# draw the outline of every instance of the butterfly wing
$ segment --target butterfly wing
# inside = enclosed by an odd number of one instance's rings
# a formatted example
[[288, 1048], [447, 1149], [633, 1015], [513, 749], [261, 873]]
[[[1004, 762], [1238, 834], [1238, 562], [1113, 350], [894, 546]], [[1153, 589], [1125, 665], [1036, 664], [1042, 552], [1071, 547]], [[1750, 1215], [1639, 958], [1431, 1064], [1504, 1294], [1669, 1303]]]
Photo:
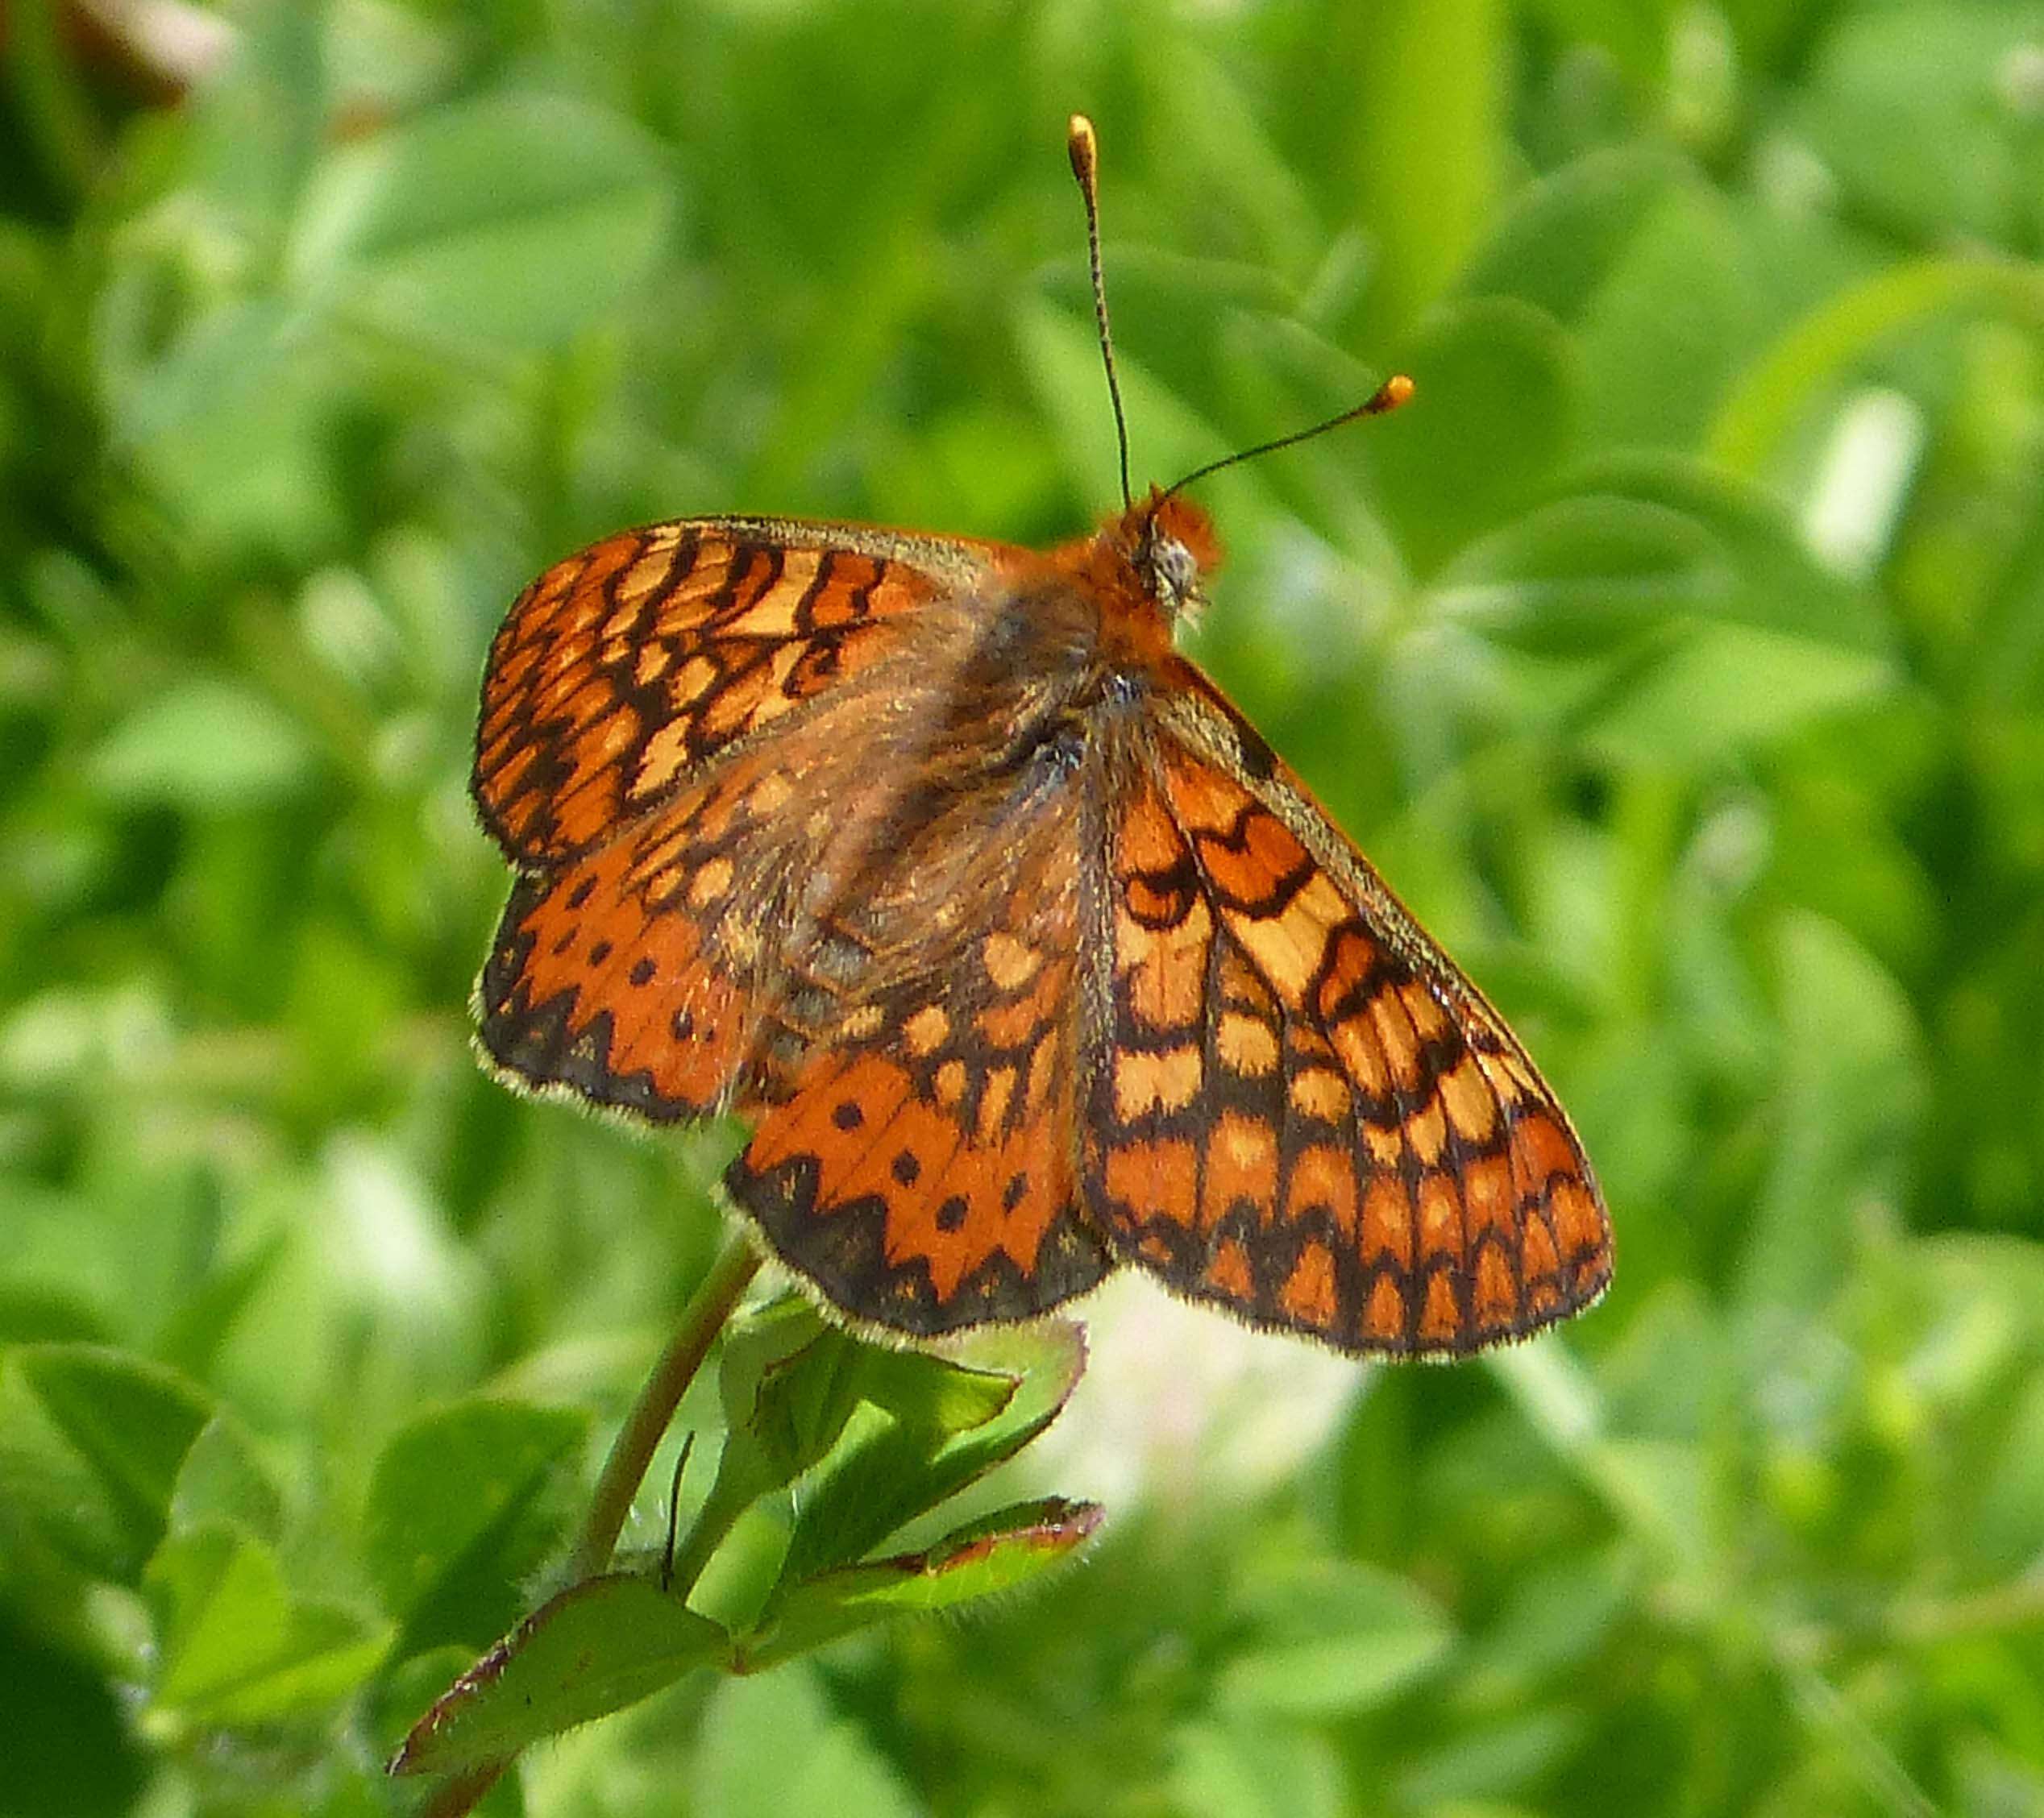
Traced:
[[844, 784], [858, 739], [845, 712], [845, 691], [903, 655], [921, 612], [936, 602], [970, 599], [988, 583], [999, 552], [991, 546], [794, 521], [710, 519], [675, 521], [613, 536], [550, 569], [521, 595], [494, 641], [485, 672], [472, 791], [484, 824], [521, 874], [477, 990], [480, 1034], [487, 1052], [513, 1077], [665, 1120], [729, 1104], [755, 1033], [770, 926], [778, 903], [814, 844], [801, 809]]
[[1107, 1052], [1095, 1072], [1086, 1170], [1087, 1203], [1117, 1251], [1189, 1296], [1220, 1303], [1258, 1325], [1304, 1332], [1356, 1354], [1459, 1355], [1527, 1334], [1593, 1301], [1610, 1276], [1610, 1222], [1589, 1164], [1562, 1109], [1502, 1020], [1411, 918], [1298, 782], [1189, 664], [1182, 687], [1161, 696], [1130, 763], [1107, 844], [1111, 960]]
[[1092, 1284], [1111, 1259], [1076, 1213], [1078, 861], [1090, 784], [1060, 692], [1086, 670], [1098, 613], [1069, 588], [1045, 582], [1020, 550], [841, 527], [726, 520], [663, 526], [609, 541], [542, 577], [514, 608], [490, 658], [475, 788], [487, 823], [521, 872], [479, 988], [481, 1040], [495, 1061], [517, 1078], [665, 1121], [729, 1107], [756, 1114], [756, 1134], [727, 1182], [783, 1260], [855, 1318], [916, 1332], [1034, 1312]]
[[872, 1323], [920, 1334], [1037, 1314], [1098, 1282], [1113, 1259], [1079, 1210], [1078, 1187], [1082, 927], [1088, 918], [1078, 858], [1098, 811], [1097, 782], [1082, 753], [1052, 745], [1005, 761], [969, 787], [896, 801], [883, 838], [845, 842], [861, 857], [842, 866], [806, 957], [792, 967], [781, 1040], [792, 1052], [766, 1086], [752, 1141], [725, 1177], [731, 1195], [762, 1226], [778, 1252], [837, 1305]]
[[933, 600], [973, 590], [995, 571], [999, 546], [800, 521], [720, 518], [667, 522], [610, 537], [546, 571], [520, 596], [494, 640], [486, 669], [472, 791], [485, 825], [510, 860], [522, 865], [555, 863], [603, 844], [725, 749], [854, 674], [888, 648], [895, 622]]

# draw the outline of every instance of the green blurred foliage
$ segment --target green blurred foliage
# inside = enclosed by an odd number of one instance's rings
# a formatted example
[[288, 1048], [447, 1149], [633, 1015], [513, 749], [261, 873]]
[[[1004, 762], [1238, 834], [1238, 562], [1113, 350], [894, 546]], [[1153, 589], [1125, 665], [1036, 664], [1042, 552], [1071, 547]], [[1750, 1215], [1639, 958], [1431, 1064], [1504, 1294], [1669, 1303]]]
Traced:
[[431, 1697], [525, 1606], [632, 1384], [718, 1240], [705, 1189], [732, 1131], [648, 1142], [488, 1082], [467, 1052], [466, 993], [505, 886], [463, 792], [480, 654], [505, 603], [541, 565], [620, 524], [711, 509], [837, 514], [1044, 541], [1111, 504], [1113, 459], [1061, 133], [1074, 106], [1101, 127], [1108, 261], [1139, 471], [1161, 476], [1349, 404], [1394, 366], [1419, 383], [1412, 408], [1212, 483], [1232, 560], [1196, 650], [1528, 1036], [1598, 1158], [1621, 1234], [1613, 1295], [1564, 1337], [1466, 1369], [1373, 1372], [1319, 1459], [1278, 1490], [1116, 1514], [1086, 1564], [969, 1624], [912, 1619], [751, 1679], [702, 1676], [534, 1756], [499, 1812], [1269, 1815], [2025, 1813], [2044, 1810], [2044, 7], [1943, 0], [1291, 0], [1288, 2], [376, 0], [155, 10], [177, 29], [141, 49], [128, 6], [6, 9], [0, 176], [0, 1813], [368, 1813], [393, 1806], [376, 1764]]

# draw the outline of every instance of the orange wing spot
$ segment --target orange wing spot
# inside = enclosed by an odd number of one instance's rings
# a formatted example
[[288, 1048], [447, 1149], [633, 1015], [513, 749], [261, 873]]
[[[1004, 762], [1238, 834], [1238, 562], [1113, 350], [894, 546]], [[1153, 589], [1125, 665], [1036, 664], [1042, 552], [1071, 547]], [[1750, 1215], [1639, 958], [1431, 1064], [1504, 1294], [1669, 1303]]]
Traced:
[[1502, 1248], [1495, 1243], [1484, 1245], [1477, 1252], [1473, 1301], [1474, 1321], [1479, 1332], [1489, 1333], [1512, 1328], [1518, 1318], [1518, 1292]]
[[1199, 1021], [1203, 1008], [1205, 958], [1212, 935], [1212, 919], [1203, 902], [1195, 901], [1189, 911], [1166, 929], [1152, 930], [1125, 916], [1118, 920], [1117, 932], [1118, 959], [1128, 974], [1128, 1002], [1135, 1016], [1151, 1028], [1167, 1030], [1189, 1027]]
[[1463, 1171], [1463, 1189], [1473, 1237], [1485, 1229], [1513, 1232], [1518, 1212], [1509, 1166], [1502, 1156], [1480, 1156], [1469, 1162]]
[[990, 1144], [996, 1139], [1006, 1119], [1018, 1077], [1017, 1069], [1011, 1065], [994, 1069], [988, 1073], [981, 1096], [978, 1114], [979, 1140]]
[[1495, 1098], [1473, 1054], [1465, 1054], [1456, 1065], [1440, 1077], [1438, 1083], [1441, 1099], [1459, 1135], [1471, 1144], [1487, 1143], [1496, 1125], [1497, 1107]]
[[955, 1107], [962, 1101], [969, 1081], [967, 1069], [962, 1062], [954, 1059], [943, 1063], [937, 1069], [933, 1082], [935, 1093], [939, 1102], [948, 1109]]
[[1200, 863], [1215, 886], [1227, 898], [1245, 904], [1269, 900], [1282, 883], [1306, 865], [1308, 857], [1300, 843], [1273, 816], [1264, 811], [1252, 812], [1244, 824], [1240, 849], [1217, 836], [1199, 840]]
[[1253, 1303], [1255, 1293], [1253, 1276], [1248, 1256], [1240, 1243], [1232, 1238], [1223, 1240], [1208, 1264], [1204, 1277], [1205, 1285], [1227, 1300], [1242, 1304]]
[[708, 699], [695, 729], [698, 737], [716, 744], [724, 743], [752, 723], [769, 696], [772, 679], [763, 668], [733, 674]]
[[1557, 1311], [1563, 1305], [1563, 1297], [1556, 1281], [1550, 1276], [1528, 1280], [1525, 1295], [1525, 1305], [1531, 1314], [1536, 1317]]
[[1161, 773], [1172, 816], [1178, 824], [1195, 836], [1232, 833], [1244, 807], [1257, 818], [1269, 818], [1238, 782], [1215, 768], [1175, 752], [1169, 755]]
[[1026, 1092], [1027, 1114], [1032, 1119], [1042, 1111], [1057, 1075], [1057, 1053], [1053, 1044], [1048, 1040], [1039, 1041], [1030, 1055]]
[[[1220, 1001], [1229, 1008], [1244, 1011], [1260, 1021], [1269, 1022], [1277, 1019], [1280, 1007], [1276, 998], [1242, 953], [1232, 946], [1224, 946], [1221, 956], [1219, 981]], [[1300, 1026], [1290, 1031], [1292, 1041], [1302, 1054], [1331, 1060], [1333, 1052], [1310, 1028]]]
[[[1341, 1076], [1330, 1069], [1314, 1067], [1303, 1069], [1290, 1081], [1288, 1090], [1294, 1107], [1302, 1114], [1330, 1124], [1339, 1124], [1347, 1116], [1352, 1100], [1349, 1090]], [[1390, 1156], [1378, 1159], [1395, 1161], [1399, 1148], [1396, 1133], [1392, 1131]], [[1365, 1126], [1365, 1135], [1375, 1136], [1376, 1131]]]
[[1338, 1023], [1329, 1031], [1336, 1054], [1348, 1075], [1362, 1090], [1373, 1098], [1381, 1098], [1388, 1095], [1390, 1081], [1375, 1030], [1364, 1017], [1352, 1017]]
[[814, 550], [788, 550], [783, 555], [779, 581], [754, 603], [719, 625], [720, 633], [771, 640], [790, 639], [799, 632], [795, 610], [802, 594], [816, 576], [823, 552]]
[[1568, 1255], [1578, 1256], [1601, 1247], [1605, 1240], [1605, 1224], [1591, 1197], [1577, 1178], [1556, 1181], [1550, 1193], [1549, 1204], [1560, 1240]]
[[622, 604], [636, 609], [665, 578], [671, 567], [679, 534], [669, 526], [646, 533], [643, 554], [621, 575], [615, 593]]
[[692, 907], [704, 908], [722, 899], [729, 890], [735, 874], [730, 860], [721, 857], [712, 859], [695, 870], [689, 878], [687, 895]]
[[1062, 965], [1042, 975], [1035, 989], [1024, 997], [986, 1009], [975, 1019], [977, 1027], [987, 1042], [995, 1048], [1016, 1050], [1030, 1045], [1057, 1014], [1058, 1002], [1068, 981], [1070, 967]]
[[747, 1153], [748, 1162], [762, 1172], [800, 1156], [814, 1156], [821, 1167], [816, 1203], [823, 1209], [841, 1203], [858, 1168], [909, 1102], [912, 1084], [905, 1072], [875, 1055], [857, 1056], [839, 1069], [807, 1085], [789, 1103], [761, 1119]]
[[1386, 1255], [1402, 1270], [1410, 1271], [1414, 1258], [1411, 1206], [1402, 1181], [1395, 1176], [1379, 1176], [1371, 1181], [1365, 1193], [1361, 1212], [1361, 1254], [1367, 1264]]
[[903, 1023], [903, 1036], [910, 1051], [920, 1058], [926, 1058], [942, 1046], [949, 1038], [951, 1027], [949, 1015], [941, 1006], [932, 1003], [915, 1012]]
[[1444, 1270], [1435, 1272], [1427, 1281], [1424, 1303], [1419, 1323], [1419, 1337], [1434, 1345], [1448, 1345], [1458, 1336], [1461, 1322], [1448, 1271]]
[[1422, 1163], [1430, 1168], [1439, 1166], [1444, 1153], [1447, 1132], [1446, 1119], [1440, 1100], [1434, 1098], [1406, 1119], [1404, 1127], [1406, 1137]]
[[1228, 1110], [1217, 1119], [1207, 1143], [1202, 1217], [1209, 1225], [1217, 1222], [1239, 1202], [1246, 1202], [1267, 1219], [1276, 1206], [1278, 1152], [1276, 1135], [1265, 1123]]
[[1115, 1102], [1117, 1117], [1124, 1124], [1132, 1123], [1153, 1109], [1173, 1112], [1190, 1104], [1201, 1090], [1204, 1071], [1203, 1057], [1198, 1047], [1190, 1045], [1160, 1054], [1129, 1049], [1117, 1055], [1113, 1060]]
[[1350, 926], [1336, 924], [1327, 938], [1330, 949], [1327, 963], [1316, 991], [1316, 1009], [1323, 1022], [1335, 1021], [1339, 1007], [1369, 975], [1380, 953], [1377, 944]]
[[983, 965], [993, 984], [1005, 993], [1020, 990], [1034, 976], [1042, 963], [1043, 956], [1034, 948], [1003, 932], [997, 931], [986, 937], [980, 949]]
[[1124, 874], [1167, 872], [1178, 863], [1184, 851], [1182, 841], [1166, 807], [1153, 792], [1146, 791], [1131, 803], [1120, 823], [1116, 841], [1119, 866]]
[[1418, 1193], [1421, 1254], [1425, 1258], [1444, 1254], [1460, 1257], [1464, 1246], [1461, 1202], [1452, 1177], [1438, 1172], [1430, 1172], [1421, 1179]]
[[1401, 1164], [1406, 1146], [1402, 1127], [1384, 1127], [1365, 1120], [1361, 1126], [1362, 1138], [1373, 1163], [1381, 1169], [1396, 1169]]
[[634, 657], [633, 670], [634, 684], [642, 688], [647, 687], [666, 672], [671, 662], [671, 653], [667, 645], [656, 642], [642, 645]]
[[1423, 1078], [1419, 1038], [1397, 993], [1386, 988], [1378, 991], [1369, 1000], [1368, 1014], [1376, 1029], [1381, 1050], [1398, 1086], [1408, 1094], [1418, 1091]]
[[1143, 1143], [1118, 1143], [1106, 1152], [1103, 1177], [1108, 1193], [1124, 1205], [1137, 1223], [1160, 1221], [1175, 1227], [1189, 1227], [1194, 1222], [1198, 1155], [1191, 1143], [1174, 1139]]
[[1271, 1073], [1278, 1065], [1279, 1049], [1277, 1037], [1267, 1023], [1238, 1012], [1223, 1015], [1218, 1029], [1217, 1048], [1222, 1060], [1237, 1074], [1259, 1078]]
[[[717, 683], [723, 671], [720, 665], [707, 656], [700, 654], [692, 657], [675, 675], [671, 699], [678, 708], [692, 707], [707, 695]], [[687, 722], [677, 722], [676, 730], [686, 730]]]
[[1558, 1274], [1560, 1258], [1546, 1220], [1535, 1213], [1525, 1218], [1522, 1241], [1522, 1267], [1529, 1283], [1536, 1279], [1552, 1280]]
[[1398, 1345], [1404, 1339], [1406, 1321], [1406, 1302], [1395, 1282], [1389, 1276], [1381, 1276], [1373, 1285], [1365, 1310], [1363, 1330], [1367, 1339], [1376, 1344], [1390, 1347]]
[[1574, 1148], [1558, 1124], [1544, 1113], [1533, 1112], [1514, 1119], [1510, 1141], [1513, 1160], [1527, 1189], [1535, 1192], [1552, 1177], [1561, 1174], [1573, 1178], [1581, 1172]]
[[1421, 977], [1415, 977], [1399, 988], [1399, 998], [1422, 1042], [1431, 1042], [1444, 1034], [1451, 1026], [1447, 1015], [1433, 991]]
[[1320, 1208], [1328, 1212], [1344, 1235], [1354, 1234], [1356, 1223], [1356, 1185], [1352, 1161], [1340, 1151], [1323, 1144], [1304, 1149], [1293, 1162], [1288, 1185], [1286, 1216], [1295, 1218]]
[[1298, 918], [1287, 915], [1262, 919], [1232, 912], [1226, 914], [1227, 924], [1286, 1007], [1297, 1008], [1303, 1003], [1305, 990], [1319, 962], [1321, 944], [1314, 931], [1301, 924]]
[[1324, 1244], [1311, 1241], [1303, 1247], [1291, 1272], [1279, 1293], [1279, 1302], [1286, 1313], [1302, 1324], [1315, 1330], [1327, 1330], [1333, 1326], [1339, 1303], [1334, 1260]]

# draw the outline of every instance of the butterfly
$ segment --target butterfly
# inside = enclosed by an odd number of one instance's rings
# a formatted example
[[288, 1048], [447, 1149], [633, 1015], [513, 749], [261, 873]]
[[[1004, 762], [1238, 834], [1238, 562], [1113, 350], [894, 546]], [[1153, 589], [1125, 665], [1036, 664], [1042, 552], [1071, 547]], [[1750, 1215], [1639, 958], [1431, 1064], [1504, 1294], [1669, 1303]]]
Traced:
[[[664, 1123], [737, 1110], [752, 1123], [725, 1186], [778, 1259], [851, 1322], [914, 1337], [1039, 1315], [1131, 1264], [1181, 1294], [1356, 1355], [1455, 1355], [1527, 1335], [1593, 1302], [1610, 1280], [1610, 1224], [1592, 1168], [1566, 1114], [1510, 1030], [1220, 690], [1173, 645], [1221, 558], [1211, 521], [1176, 488], [1128, 499], [1124, 506], [1094, 533], [1044, 553], [979, 538], [768, 517], [685, 518], [611, 536], [550, 568], [524, 591], [492, 642], [483, 686], [473, 796], [517, 877], [477, 989], [480, 1044], [506, 1078]], [[1070, 150], [1086, 198], [1102, 344], [1114, 380], [1099, 265], [1092, 129], [1075, 117]], [[1394, 379], [1352, 417], [1401, 402], [1410, 383]]]

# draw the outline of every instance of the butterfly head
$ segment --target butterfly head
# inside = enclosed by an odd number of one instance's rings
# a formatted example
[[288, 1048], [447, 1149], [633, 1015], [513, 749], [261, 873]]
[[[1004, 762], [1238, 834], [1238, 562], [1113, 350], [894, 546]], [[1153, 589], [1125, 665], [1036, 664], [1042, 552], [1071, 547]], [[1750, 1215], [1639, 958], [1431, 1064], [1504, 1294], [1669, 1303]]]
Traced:
[[1149, 496], [1136, 504], [1108, 525], [1108, 537], [1132, 570], [1140, 592], [1162, 608], [1168, 619], [1194, 621], [1205, 604], [1204, 580], [1221, 565], [1222, 550], [1209, 516], [1193, 501], [1153, 486]]

